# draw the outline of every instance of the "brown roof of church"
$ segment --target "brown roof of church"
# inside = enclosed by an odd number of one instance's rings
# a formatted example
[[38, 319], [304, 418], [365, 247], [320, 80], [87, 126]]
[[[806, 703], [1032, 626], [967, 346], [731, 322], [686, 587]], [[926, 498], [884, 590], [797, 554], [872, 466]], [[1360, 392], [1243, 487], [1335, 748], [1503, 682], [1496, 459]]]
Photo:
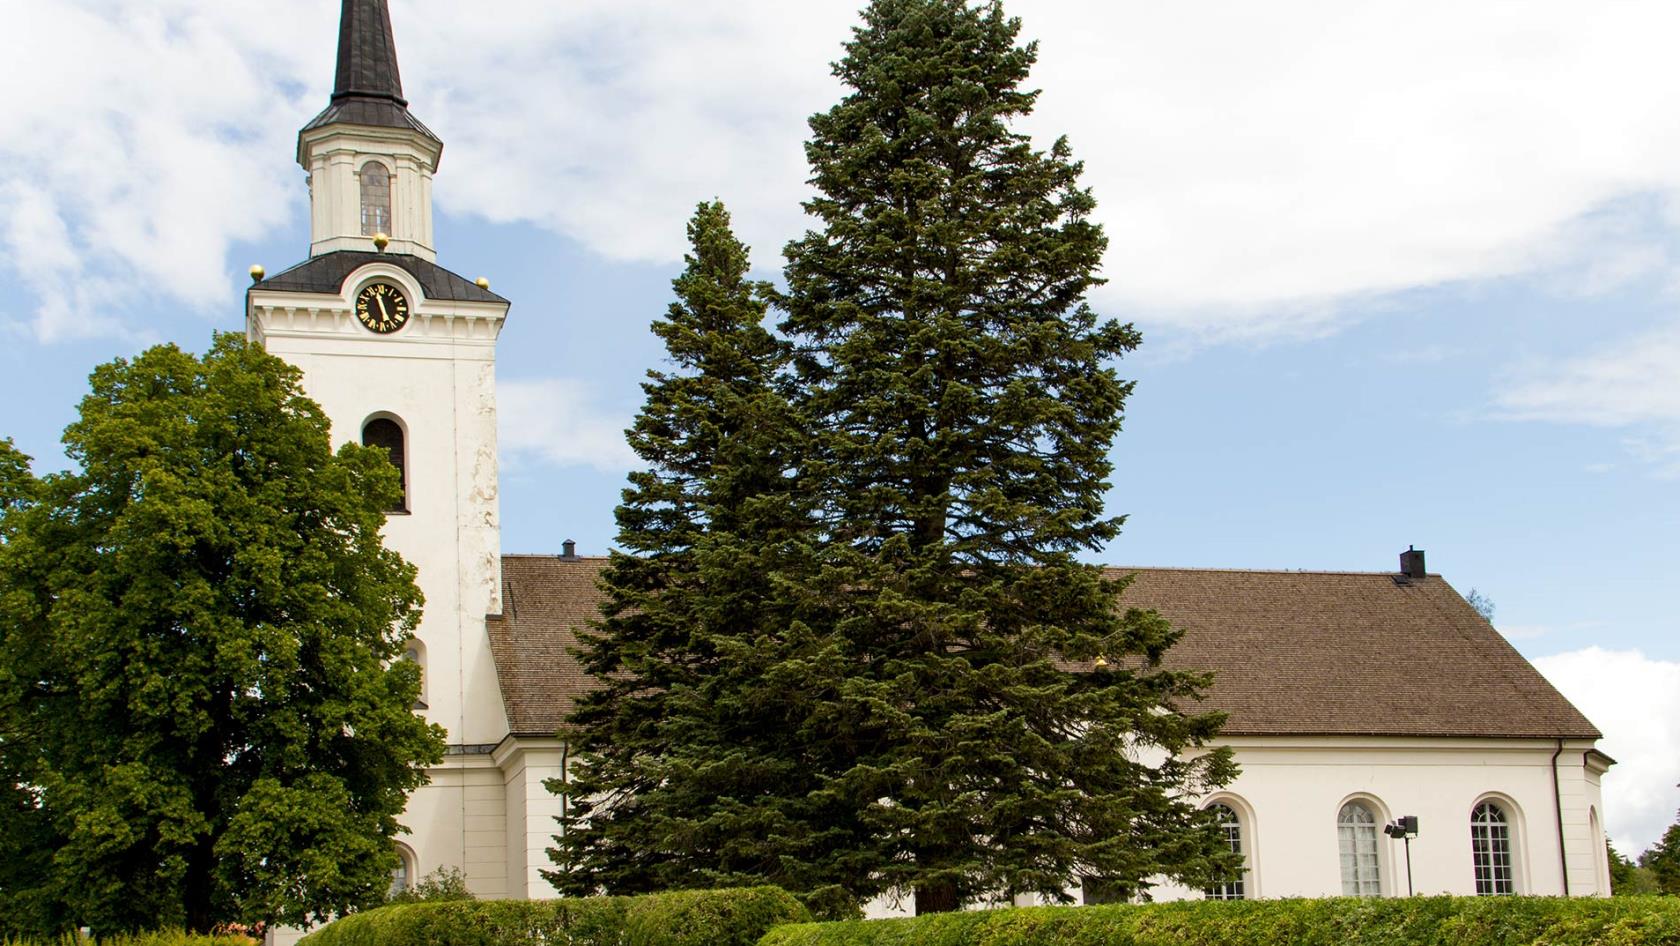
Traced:
[[[1600, 738], [1598, 730], [1438, 575], [1408, 580], [1394, 573], [1306, 572], [1114, 567], [1111, 576], [1136, 575], [1121, 603], [1156, 610], [1185, 632], [1166, 660], [1171, 667], [1213, 670], [1215, 680], [1200, 708], [1227, 712], [1226, 735], [1365, 735], [1483, 737]], [[517, 735], [553, 734], [578, 696], [595, 685], [569, 651], [576, 645], [576, 630], [595, 618], [601, 595], [596, 582], [605, 558], [503, 557], [504, 612], [489, 621], [490, 638], [509, 722]]]
[[596, 582], [608, 559], [525, 555], [502, 556], [503, 601], [501, 614], [488, 617], [487, 628], [510, 730], [519, 735], [553, 735], [560, 727], [576, 698], [597, 685], [595, 679], [584, 672], [572, 651], [578, 644], [576, 632], [598, 617], [598, 607], [603, 597]]

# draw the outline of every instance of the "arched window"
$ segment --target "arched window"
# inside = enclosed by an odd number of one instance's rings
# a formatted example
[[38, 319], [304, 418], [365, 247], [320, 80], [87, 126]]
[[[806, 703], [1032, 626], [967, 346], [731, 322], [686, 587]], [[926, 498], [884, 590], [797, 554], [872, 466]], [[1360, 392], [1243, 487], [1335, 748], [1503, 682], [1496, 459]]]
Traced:
[[427, 685], [425, 647], [421, 641], [411, 638], [407, 643], [403, 658], [414, 663], [420, 671], [420, 688], [413, 709], [418, 710], [428, 709], [427, 696]]
[[1371, 809], [1363, 802], [1355, 800], [1342, 805], [1337, 820], [1342, 892], [1348, 896], [1380, 896], [1381, 892], [1378, 858], [1377, 820]]
[[1508, 819], [1503, 809], [1492, 801], [1484, 801], [1473, 809], [1471, 823], [1471, 836], [1476, 895], [1506, 895], [1515, 893], [1511, 848], [1511, 834]]
[[361, 212], [362, 234], [370, 236], [380, 233], [389, 234], [391, 229], [391, 197], [390, 172], [381, 162], [371, 161], [363, 166], [360, 175]]
[[410, 890], [413, 886], [416, 875], [414, 853], [405, 845], [399, 843], [395, 845], [398, 862], [391, 875], [391, 884], [387, 896], [394, 896]]
[[[1214, 814], [1218, 820], [1231, 851], [1239, 855], [1244, 853], [1240, 820], [1236, 811], [1228, 805], [1216, 802], [1207, 809]], [[1246, 898], [1241, 867], [1229, 880], [1209, 886], [1205, 892], [1207, 899], [1220, 900], [1240, 900]]]
[[377, 417], [368, 421], [363, 428], [362, 441], [364, 446], [381, 448], [386, 451], [389, 461], [397, 470], [403, 497], [391, 508], [392, 512], [407, 512], [406, 456], [405, 439], [402, 427], [391, 418]]
[[1596, 807], [1589, 807], [1589, 821], [1590, 837], [1595, 855], [1595, 874], [1597, 891], [1600, 896], [1609, 896], [1613, 893], [1608, 860], [1609, 852], [1606, 839], [1603, 833]]

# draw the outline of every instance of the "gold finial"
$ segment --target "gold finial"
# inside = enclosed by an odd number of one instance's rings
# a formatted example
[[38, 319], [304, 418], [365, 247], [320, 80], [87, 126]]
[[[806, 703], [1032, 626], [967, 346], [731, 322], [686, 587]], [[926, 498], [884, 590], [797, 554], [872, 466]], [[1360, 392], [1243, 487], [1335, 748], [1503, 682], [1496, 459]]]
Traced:
[[390, 243], [390, 238], [385, 232], [378, 232], [372, 238], [377, 251], [383, 252]]
[[253, 283], [261, 282], [265, 276], [266, 272], [265, 268], [260, 264], [250, 266], [249, 273]]
[[1099, 655], [1094, 662], [1094, 669], [1099, 670], [1105, 670], [1108, 668], [1109, 664], [1104, 656]]
[[490, 282], [486, 277], [480, 276], [475, 280], [475, 284], [480, 288], [488, 291], [490, 287]]

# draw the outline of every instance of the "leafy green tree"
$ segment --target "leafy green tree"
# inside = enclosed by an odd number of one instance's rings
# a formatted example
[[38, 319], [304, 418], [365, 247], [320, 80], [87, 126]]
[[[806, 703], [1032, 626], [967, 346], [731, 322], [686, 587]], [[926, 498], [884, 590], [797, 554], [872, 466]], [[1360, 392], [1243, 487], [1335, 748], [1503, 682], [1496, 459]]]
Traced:
[[1607, 839], [1606, 844], [1612, 895], [1617, 896], [1647, 895], [1658, 893], [1658, 888], [1649, 871], [1620, 855]]
[[99, 367], [64, 441], [76, 469], [36, 480], [19, 471], [15, 450], [1, 450], [0, 587], [0, 761], [9, 791], [4, 862], [29, 867], [0, 872], [0, 898], [29, 908], [17, 922], [50, 928], [86, 925], [101, 933], [174, 925], [202, 931], [224, 922], [306, 922], [382, 900], [396, 861], [391, 842], [408, 793], [442, 755], [442, 732], [410, 712], [420, 684], [414, 666], [397, 658], [420, 613], [413, 568], [380, 543], [383, 514], [398, 494], [397, 475], [378, 451], [351, 445], [332, 452], [324, 413], [300, 393], [297, 371], [235, 335], [220, 335], [202, 360], [169, 345]]
[[584, 665], [604, 686], [581, 701], [571, 718], [577, 758], [568, 783], [549, 786], [566, 794], [567, 809], [552, 857], [560, 867], [547, 875], [564, 893], [624, 893], [775, 882], [821, 905], [837, 900], [826, 867], [853, 845], [847, 812], [811, 798], [820, 775], [786, 738], [785, 730], [808, 700], [794, 666], [815, 658], [822, 639], [802, 624], [800, 576], [809, 570], [809, 524], [789, 480], [800, 438], [781, 381], [787, 348], [764, 328], [766, 286], [748, 281], [748, 253], [734, 236], [722, 203], [701, 203], [687, 230], [692, 246], [684, 272], [673, 282], [676, 300], [652, 328], [665, 344], [674, 371], [648, 373], [645, 404], [629, 433], [629, 442], [648, 467], [632, 474], [617, 513], [620, 547], [603, 574], [608, 600], [600, 628], [584, 635]]
[[416, 882], [413, 886], [391, 892], [386, 901], [390, 903], [464, 901], [477, 900], [476, 895], [468, 888], [464, 872], [459, 867], [439, 867]]
[[1668, 829], [1656, 844], [1642, 854], [1639, 860], [1640, 867], [1649, 872], [1659, 892], [1669, 895], [1680, 895], [1680, 817]]
[[[839, 659], [806, 682], [829, 706], [797, 734], [804, 747], [840, 747], [822, 793], [861, 818], [865, 838], [846, 881], [855, 895], [914, 890], [917, 912], [949, 910], [989, 894], [1034, 891], [1060, 900], [1081, 875], [1118, 889], [1141, 890], [1155, 873], [1203, 883], [1230, 867], [1230, 852], [1187, 798], [1234, 774], [1226, 751], [1202, 751], [1222, 718], [1177, 711], [1207, 677], [1164, 670], [1158, 661], [1180, 634], [1157, 615], [1115, 606], [1126, 584], [1076, 560], [1117, 536], [1123, 518], [1104, 516], [1111, 448], [1131, 386], [1111, 366], [1140, 342], [1133, 328], [1100, 318], [1086, 305], [1106, 243], [1065, 138], [1043, 152], [1012, 125], [1032, 112], [1037, 93], [1022, 88], [1037, 54], [999, 4], [952, 0], [873, 0], [834, 71], [850, 91], [835, 107], [812, 118], [808, 154], [818, 195], [804, 206], [821, 226], [786, 247], [785, 332], [795, 341], [800, 408], [812, 432], [801, 467], [827, 546], [812, 585], [830, 606]], [[1069, 673], [1067, 661], [1088, 662], [1103, 655], [1109, 673]]]
[[[21, 668], [0, 659], [0, 853], [0, 938], [64, 927], [62, 910], [38, 889], [33, 879], [48, 872], [56, 839], [40, 809], [40, 794], [34, 778], [32, 734], [24, 725], [19, 713], [19, 701], [27, 695], [18, 685], [17, 674]], [[6, 547], [11, 543], [20, 514], [11, 514], [30, 505], [39, 487], [30, 471], [30, 460], [7, 439], [0, 439], [0, 567], [4, 567]], [[0, 594], [4, 594], [4, 575], [0, 573]]]

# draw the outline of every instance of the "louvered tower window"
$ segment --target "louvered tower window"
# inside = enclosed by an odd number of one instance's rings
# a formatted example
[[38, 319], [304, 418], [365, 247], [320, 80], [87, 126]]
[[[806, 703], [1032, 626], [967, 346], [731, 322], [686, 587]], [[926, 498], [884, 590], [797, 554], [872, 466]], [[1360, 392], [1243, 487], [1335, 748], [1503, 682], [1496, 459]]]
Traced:
[[[1242, 855], [1243, 851], [1241, 825], [1236, 811], [1228, 805], [1217, 803], [1208, 807], [1218, 820], [1230, 849], [1234, 853]], [[1217, 900], [1240, 900], [1245, 898], [1244, 883], [1242, 877], [1242, 868], [1239, 867], [1231, 879], [1205, 888], [1206, 899]]]
[[1504, 811], [1494, 802], [1482, 802], [1472, 812], [1471, 833], [1475, 887], [1477, 895], [1506, 895], [1515, 893], [1511, 851], [1509, 823]]
[[362, 168], [360, 179], [362, 235], [370, 236], [380, 233], [391, 234], [391, 196], [390, 173], [384, 165], [376, 161], [371, 161]]
[[381, 448], [386, 451], [389, 461], [397, 470], [403, 498], [388, 511], [407, 512], [406, 462], [405, 438], [401, 426], [389, 418], [376, 418], [367, 422], [363, 430], [362, 442], [364, 446]]
[[1350, 801], [1342, 807], [1337, 818], [1342, 892], [1348, 896], [1381, 896], [1378, 857], [1377, 820], [1369, 807], [1358, 801]]

